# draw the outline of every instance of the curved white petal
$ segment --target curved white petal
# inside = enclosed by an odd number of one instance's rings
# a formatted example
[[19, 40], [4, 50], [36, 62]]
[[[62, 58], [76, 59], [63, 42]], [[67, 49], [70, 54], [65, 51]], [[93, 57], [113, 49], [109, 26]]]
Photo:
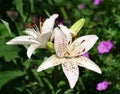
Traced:
[[72, 42], [72, 39], [71, 30], [67, 28], [67, 27], [62, 24], [59, 25], [59, 26], [61, 30], [66, 36], [69, 41]]
[[28, 58], [31, 58], [32, 53], [36, 50], [34, 49], [36, 49], [41, 45], [35, 44], [31, 44], [27, 50], [27, 54]]
[[67, 37], [59, 28], [55, 28], [54, 31], [54, 37], [55, 35], [54, 43], [56, 54], [60, 57], [64, 57], [65, 54], [68, 49], [68, 44], [69, 44], [71, 40], [67, 39]]
[[23, 31], [23, 32], [29, 35], [35, 37], [33, 38], [37, 38], [37, 36], [38, 32], [33, 29], [29, 28], [28, 28]]
[[45, 32], [47, 33], [43, 33], [39, 36], [41, 37], [38, 37], [38, 40], [41, 44], [40, 48], [41, 47], [42, 48], [46, 48], [46, 43], [50, 40], [51, 32]]
[[60, 64], [61, 64], [61, 59], [56, 56], [57, 55], [53, 55], [46, 60], [38, 67], [37, 72], [39, 72], [46, 69], [56, 66]]
[[99, 38], [95, 35], [86, 35], [84, 36], [83, 36], [77, 39], [72, 43], [70, 49], [71, 47], [72, 52], [72, 56], [79, 55], [86, 53], [87, 51], [91, 49], [98, 39]]
[[14, 38], [7, 42], [7, 44], [39, 44], [39, 42], [35, 40], [32, 36], [19, 36], [15, 38]]
[[83, 67], [98, 73], [101, 74], [102, 73], [100, 68], [99, 68], [97, 64], [94, 63], [94, 62], [87, 58], [82, 56], [78, 57], [80, 58], [74, 58], [74, 59], [77, 63], [79, 66]]
[[46, 19], [44, 23], [43, 24], [42, 29], [42, 33], [49, 32], [51, 32], [53, 29], [55, 21], [58, 16], [58, 14], [53, 14], [53, 15]]
[[64, 59], [64, 60], [62, 64], [63, 72], [64, 72], [66, 77], [67, 77], [70, 87], [70, 88], [74, 88], [75, 85], [78, 79], [79, 74], [79, 70], [77, 64], [71, 59], [67, 60], [69, 59]]

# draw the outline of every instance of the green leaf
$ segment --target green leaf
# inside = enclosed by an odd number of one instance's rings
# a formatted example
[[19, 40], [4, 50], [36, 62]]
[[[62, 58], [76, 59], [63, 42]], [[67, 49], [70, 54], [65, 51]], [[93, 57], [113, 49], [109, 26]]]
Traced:
[[31, 12], [34, 12], [34, 0], [29, 0], [31, 7]]
[[72, 30], [73, 36], [76, 36], [77, 34], [80, 30], [84, 24], [85, 20], [86, 19], [82, 18], [81, 19], [74, 23], [70, 28]]
[[1, 89], [3, 85], [4, 85], [9, 81], [16, 78], [24, 75], [25, 73], [19, 70], [9, 70], [5, 71], [1, 71], [0, 74], [0, 87]]
[[119, 28], [120, 26], [120, 16], [115, 14], [114, 13], [115, 19], [115, 23], [118, 24]]
[[26, 17], [24, 14], [24, 13], [23, 9], [24, 11], [23, 6], [23, 0], [14, 0], [13, 3], [15, 6], [17, 10], [20, 14], [20, 15], [22, 18], [25, 23]]
[[6, 58], [4, 59], [9, 62], [10, 61], [16, 58], [19, 58], [18, 52], [20, 51], [20, 47], [19, 49], [18, 46], [12, 45], [6, 45], [5, 43], [5, 39], [0, 37], [0, 57], [4, 56], [2, 57]]
[[74, 94], [74, 90], [70, 89], [66, 90], [63, 94]]
[[[10, 37], [11, 35], [11, 30], [9, 26], [9, 23], [1, 19], [0, 18], [1, 22], [2, 22], [9, 33]], [[0, 26], [0, 28], [1, 28], [1, 27]], [[3, 26], [3, 28], [4, 28], [4, 27]]]

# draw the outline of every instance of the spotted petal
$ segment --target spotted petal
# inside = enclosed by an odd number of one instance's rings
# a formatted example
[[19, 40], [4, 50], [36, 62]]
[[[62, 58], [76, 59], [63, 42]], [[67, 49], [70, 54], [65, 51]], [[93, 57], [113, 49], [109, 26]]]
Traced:
[[64, 57], [64, 55], [68, 49], [68, 44], [69, 44], [71, 40], [69, 40], [65, 34], [66, 33], [62, 33], [64, 32], [59, 29], [59, 28], [55, 28], [54, 31], [55, 35], [54, 33], [55, 37], [54, 43], [56, 54], [60, 57]]
[[47, 19], [45, 21], [43, 24], [42, 29], [42, 33], [49, 32], [51, 32], [53, 29], [55, 21], [58, 16], [58, 14], [54, 14]]
[[102, 73], [100, 67], [99, 69], [98, 64], [97, 66], [94, 62], [87, 58], [82, 56], [78, 57], [80, 58], [75, 58], [74, 61], [76, 61], [79, 66], [83, 67], [98, 73], [101, 74]]
[[65, 59], [62, 64], [63, 71], [65, 74], [65, 75], [67, 78], [69, 82], [70, 88], [74, 88], [75, 85], [78, 79], [79, 74], [79, 70], [77, 64], [71, 59]]
[[77, 39], [72, 43], [70, 48], [72, 52], [71, 51], [71, 56], [75, 56], [84, 54], [85, 53], [89, 50], [91, 49], [98, 39], [99, 38], [95, 35], [87, 35], [83, 36]]
[[56, 55], [53, 55], [46, 60], [38, 67], [37, 72], [39, 72], [46, 69], [56, 66], [60, 64], [61, 64], [61, 62], [60, 58], [56, 57]]
[[61, 30], [66, 36], [69, 41], [72, 42], [72, 39], [71, 30], [67, 28], [67, 27], [62, 24], [59, 25], [59, 26]]
[[27, 50], [27, 54], [28, 58], [31, 58], [32, 53], [41, 45], [35, 44], [31, 44]]
[[14, 38], [7, 42], [7, 44], [39, 44], [39, 42], [35, 40], [32, 36], [19, 36], [15, 38]]

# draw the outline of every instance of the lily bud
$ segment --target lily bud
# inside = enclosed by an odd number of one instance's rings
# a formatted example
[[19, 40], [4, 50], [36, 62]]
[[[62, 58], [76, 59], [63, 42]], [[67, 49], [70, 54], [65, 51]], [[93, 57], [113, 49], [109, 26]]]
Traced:
[[46, 45], [47, 49], [52, 50], [54, 49], [54, 46], [52, 42], [47, 42]]
[[73, 37], [77, 35], [77, 34], [80, 30], [84, 24], [85, 20], [86, 19], [82, 18], [80, 19], [76, 22], [70, 27], [71, 32], [73, 35]]

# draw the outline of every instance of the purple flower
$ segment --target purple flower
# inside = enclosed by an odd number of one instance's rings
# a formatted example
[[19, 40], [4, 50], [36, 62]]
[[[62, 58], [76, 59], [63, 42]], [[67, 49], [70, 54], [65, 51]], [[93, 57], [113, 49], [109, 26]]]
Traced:
[[85, 8], [84, 4], [80, 4], [77, 6], [79, 10], [81, 10]]
[[83, 53], [85, 54], [81, 55], [87, 58], [89, 58], [89, 54], [87, 53]]
[[98, 83], [96, 88], [98, 91], [102, 91], [107, 89], [108, 88], [108, 84], [110, 84], [106, 81], [105, 81]]
[[99, 5], [101, 1], [102, 0], [94, 0], [93, 4], [95, 5]]
[[99, 43], [98, 48], [98, 52], [101, 54], [107, 53], [112, 49], [113, 45], [112, 41], [108, 40], [109, 41], [103, 41]]

